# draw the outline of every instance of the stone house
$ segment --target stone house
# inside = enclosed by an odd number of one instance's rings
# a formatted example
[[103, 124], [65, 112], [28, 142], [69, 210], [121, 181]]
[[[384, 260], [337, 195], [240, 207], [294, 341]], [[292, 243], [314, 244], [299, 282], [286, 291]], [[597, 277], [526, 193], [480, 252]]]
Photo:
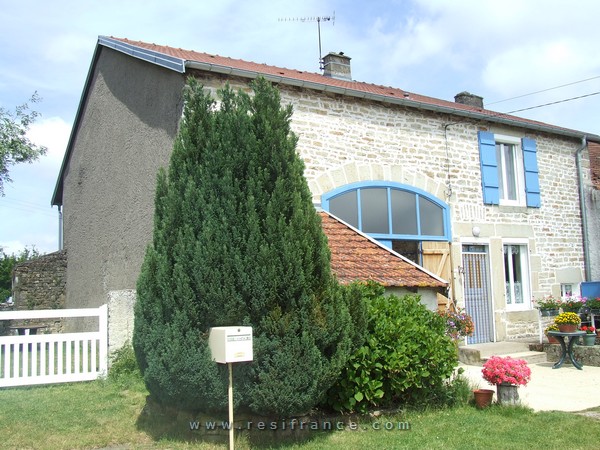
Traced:
[[[357, 256], [367, 243], [406, 263], [405, 268], [429, 276], [424, 286], [443, 293], [473, 316], [477, 328], [471, 343], [511, 339], [537, 335], [538, 317], [533, 298], [576, 288], [600, 269], [600, 255], [588, 245], [599, 229], [597, 192], [600, 187], [600, 136], [484, 110], [482, 98], [464, 92], [456, 96], [454, 103], [394, 88], [352, 81], [349, 57], [331, 52], [324, 59], [324, 74], [316, 74], [124, 39], [99, 37], [52, 201], [61, 210], [63, 243], [68, 255], [66, 307], [98, 306], [108, 301], [113, 310], [111, 321], [126, 317], [124, 327], [130, 327], [135, 284], [146, 246], [151, 237], [155, 178], [159, 166], [167, 166], [182, 109], [182, 92], [187, 76], [197, 77], [213, 94], [226, 83], [243, 90], [259, 75], [278, 85], [283, 104], [293, 104], [292, 128], [299, 138], [298, 151], [305, 162], [305, 172], [316, 208], [323, 209], [324, 228], [339, 250], [344, 248], [337, 222], [363, 238], [353, 252], [348, 240], [345, 257]], [[364, 273], [354, 264], [355, 276]]]

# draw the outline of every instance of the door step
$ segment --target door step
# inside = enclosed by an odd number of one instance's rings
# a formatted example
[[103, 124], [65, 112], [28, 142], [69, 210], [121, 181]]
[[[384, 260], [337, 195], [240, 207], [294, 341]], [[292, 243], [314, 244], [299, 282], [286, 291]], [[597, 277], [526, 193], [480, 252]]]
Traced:
[[[504, 357], [510, 356], [514, 359], [521, 359], [525, 360], [529, 364], [535, 364], [547, 362], [547, 356], [545, 352], [535, 351], [524, 351], [510, 354], [498, 355]], [[481, 357], [481, 363], [483, 364], [492, 356]]]
[[500, 356], [505, 357], [509, 356], [516, 359], [523, 359], [532, 364], [542, 363], [547, 362], [546, 352], [536, 346], [532, 346], [528, 343], [522, 342], [501, 342], [480, 344], [468, 345], [459, 347], [459, 361], [468, 365], [475, 365], [480, 366], [492, 356]]

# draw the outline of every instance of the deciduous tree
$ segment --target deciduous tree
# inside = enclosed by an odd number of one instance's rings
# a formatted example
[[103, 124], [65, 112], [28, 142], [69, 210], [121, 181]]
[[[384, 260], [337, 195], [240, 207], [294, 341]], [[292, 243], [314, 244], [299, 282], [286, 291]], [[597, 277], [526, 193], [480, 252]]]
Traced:
[[[46, 153], [46, 147], [36, 145], [27, 137], [27, 133], [31, 124], [38, 118], [39, 113], [30, 109], [29, 103], [25, 103], [16, 107], [14, 113], [0, 107], [0, 195], [4, 195], [4, 183], [12, 181], [9, 175], [9, 168], [13, 165], [25, 162], [33, 162]], [[37, 103], [40, 99], [36, 92], [30, 99], [30, 103]]]
[[39, 257], [40, 255], [39, 251], [33, 246], [30, 248], [26, 248], [17, 254], [13, 254], [9, 255], [5, 253], [3, 248], [0, 247], [0, 302], [4, 302], [11, 296], [12, 290], [12, 272], [14, 268], [18, 263]]

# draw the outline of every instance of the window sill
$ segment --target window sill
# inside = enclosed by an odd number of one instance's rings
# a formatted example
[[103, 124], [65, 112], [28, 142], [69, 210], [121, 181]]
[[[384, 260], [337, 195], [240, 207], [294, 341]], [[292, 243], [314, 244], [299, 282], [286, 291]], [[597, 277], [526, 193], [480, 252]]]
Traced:
[[533, 320], [538, 318], [538, 310], [525, 307], [524, 309], [506, 309], [506, 314], [510, 316], [511, 320]]
[[528, 210], [527, 206], [523, 206], [505, 205], [500, 204], [498, 208], [500, 212], [505, 213], [526, 213], [529, 211]]

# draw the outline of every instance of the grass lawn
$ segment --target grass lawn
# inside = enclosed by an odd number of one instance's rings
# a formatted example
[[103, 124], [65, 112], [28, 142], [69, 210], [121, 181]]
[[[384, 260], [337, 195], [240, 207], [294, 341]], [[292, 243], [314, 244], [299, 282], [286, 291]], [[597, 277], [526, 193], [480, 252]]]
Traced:
[[[182, 423], [166, 437], [159, 437], [166, 426], [162, 418], [148, 418], [141, 414], [146, 402], [147, 393], [141, 381], [126, 382], [99, 381], [26, 388], [13, 388], [0, 390], [0, 449], [86, 449], [122, 446], [129, 449], [222, 449], [228, 448], [226, 435], [219, 443], [202, 441], [200, 432], [192, 432]], [[424, 449], [564, 449], [584, 449], [597, 448], [600, 434], [600, 420], [569, 413], [551, 412], [535, 413], [527, 409], [494, 406], [482, 411], [468, 405], [451, 409], [418, 411], [414, 410], [399, 415], [360, 420], [353, 430], [320, 432], [308, 431], [309, 440], [301, 443], [273, 442], [270, 431], [256, 431], [251, 434], [241, 433], [236, 442], [236, 449], [264, 448], [297, 449]], [[409, 430], [398, 430], [398, 423], [403, 427], [410, 426]], [[395, 430], [385, 430], [391, 423]], [[199, 438], [190, 441], [190, 436]]]

